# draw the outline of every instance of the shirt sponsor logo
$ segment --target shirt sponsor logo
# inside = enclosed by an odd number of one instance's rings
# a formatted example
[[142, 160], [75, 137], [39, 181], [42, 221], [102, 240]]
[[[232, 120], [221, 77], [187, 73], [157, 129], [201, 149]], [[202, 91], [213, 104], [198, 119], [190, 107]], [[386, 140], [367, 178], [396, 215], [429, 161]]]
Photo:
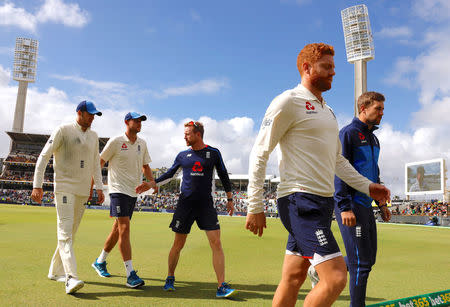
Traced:
[[137, 148], [138, 152], [140, 152], [141, 148], [139, 144]]
[[193, 173], [192, 171], [191, 176], [204, 176], [203, 172], [202, 174], [203, 168], [203, 167], [199, 161], [196, 161], [193, 166], [192, 169]]
[[121, 150], [128, 150], [128, 148], [126, 144], [124, 142], [121, 147]]
[[210, 151], [206, 152], [206, 158], [209, 159], [210, 157], [210, 152], [208, 152]]
[[305, 106], [308, 111], [306, 111], [306, 114], [316, 114], [318, 113], [317, 111], [313, 111], [316, 109], [315, 108], [311, 103], [312, 102], [306, 101]]
[[80, 163], [80, 168], [84, 168], [84, 160], [81, 160]]
[[358, 132], [358, 136], [361, 141], [361, 143], [365, 143], [368, 141], [364, 138], [366, 137], [360, 132]]

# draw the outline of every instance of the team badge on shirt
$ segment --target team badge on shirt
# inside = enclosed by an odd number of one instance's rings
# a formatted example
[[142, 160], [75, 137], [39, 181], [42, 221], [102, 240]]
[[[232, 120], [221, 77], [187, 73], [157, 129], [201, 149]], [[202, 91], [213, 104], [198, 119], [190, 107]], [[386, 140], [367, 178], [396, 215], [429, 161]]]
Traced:
[[315, 107], [310, 103], [312, 102], [306, 101], [305, 105], [306, 111], [307, 109], [306, 114], [316, 114], [319, 112], [315, 111]]

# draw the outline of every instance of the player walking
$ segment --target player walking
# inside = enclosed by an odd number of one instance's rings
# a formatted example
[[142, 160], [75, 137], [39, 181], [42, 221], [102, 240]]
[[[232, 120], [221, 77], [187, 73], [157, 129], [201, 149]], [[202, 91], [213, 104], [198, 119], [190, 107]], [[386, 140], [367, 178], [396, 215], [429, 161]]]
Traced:
[[[352, 188], [339, 178], [335, 177], [335, 214], [343, 239], [346, 251], [346, 262], [350, 277], [349, 285], [351, 302], [350, 307], [364, 307], [368, 277], [372, 267], [375, 263], [377, 250], [377, 232], [375, 218], [372, 207], [372, 198]], [[350, 124], [341, 129], [339, 135], [342, 146], [342, 154], [355, 168], [358, 172], [375, 182], [380, 182], [378, 160], [380, 149], [380, 144], [374, 133], [381, 121], [383, 114], [385, 97], [381, 94], [376, 92], [365, 92], [358, 99], [359, 116], [354, 118]], [[385, 203], [379, 205], [383, 221], [389, 221], [391, 214]], [[308, 273], [312, 281], [317, 280], [313, 267], [309, 267]]]
[[60, 126], [53, 131], [38, 159], [35, 170], [32, 195], [34, 201], [40, 203], [43, 196], [42, 188], [46, 166], [53, 154], [54, 182], [55, 201], [57, 216], [57, 232], [58, 242], [56, 250], [51, 261], [48, 278], [57, 281], [65, 281], [66, 294], [72, 294], [84, 286], [84, 282], [78, 279], [76, 260], [73, 247], [73, 241], [85, 209], [85, 204], [90, 196], [91, 181], [93, 176], [97, 191], [99, 204], [104, 200], [102, 179], [99, 161], [99, 143], [97, 134], [89, 128], [96, 114], [101, 117], [102, 113], [98, 111], [93, 103], [88, 101], [83, 101], [76, 107], [77, 115], [76, 122]]
[[347, 276], [345, 263], [330, 228], [334, 203], [333, 197], [334, 187], [333, 181], [335, 173], [352, 187], [384, 203], [390, 196], [389, 190], [382, 185], [373, 183], [359, 174], [341, 154], [341, 147], [338, 136], [338, 126], [334, 113], [323, 98], [321, 93], [330, 90], [334, 74], [334, 50], [332, 46], [320, 43], [306, 45], [298, 56], [297, 64], [301, 77], [301, 83], [296, 88], [286, 91], [274, 99], [267, 110], [250, 157], [248, 196], [249, 201], [246, 228], [252, 232], [261, 236], [266, 225], [262, 200], [266, 163], [272, 151], [278, 143], [281, 151], [279, 163], [281, 181], [278, 187], [278, 209], [282, 223], [289, 232], [288, 242], [282, 272], [282, 277], [273, 299], [273, 306], [294, 306], [297, 300], [298, 292], [306, 277], [309, 265], [315, 266], [321, 280], [304, 299], [304, 306], [331, 306], [345, 286]]
[[[144, 281], [138, 276], [133, 268], [132, 261], [130, 237], [130, 221], [132, 217], [138, 194], [156, 187], [149, 164], [151, 161], [145, 141], [137, 136], [141, 129], [141, 122], [146, 120], [147, 116], [134, 112], [126, 113], [125, 120], [126, 130], [125, 134], [110, 139], [106, 145], [100, 156], [100, 161], [101, 167], [108, 161], [108, 184], [110, 199], [110, 216], [115, 218], [111, 232], [107, 238], [101, 253], [92, 266], [101, 277], [110, 277], [106, 267], [106, 258], [118, 241], [119, 248], [125, 266], [127, 277], [126, 286], [134, 288], [144, 285]], [[142, 182], [142, 172], [149, 181], [150, 182]]]
[[191, 148], [178, 154], [172, 167], [165, 173], [155, 180], [160, 186], [176, 175], [178, 169], [181, 168], [183, 172], [181, 191], [176, 209], [170, 227], [175, 233], [174, 241], [168, 257], [168, 276], [163, 290], [170, 291], [175, 291], [174, 283], [175, 279], [174, 274], [181, 252], [194, 221], [196, 221], [199, 228], [206, 232], [212, 251], [213, 265], [218, 282], [216, 297], [230, 297], [235, 291], [225, 281], [225, 260], [220, 238], [220, 227], [216, 210], [213, 205], [212, 191], [214, 184], [214, 169], [216, 169], [227, 195], [227, 210], [232, 216], [234, 208], [229, 177], [220, 153], [218, 149], [204, 144], [203, 140], [204, 128], [200, 122], [191, 121], [185, 124], [184, 137], [187, 145]]

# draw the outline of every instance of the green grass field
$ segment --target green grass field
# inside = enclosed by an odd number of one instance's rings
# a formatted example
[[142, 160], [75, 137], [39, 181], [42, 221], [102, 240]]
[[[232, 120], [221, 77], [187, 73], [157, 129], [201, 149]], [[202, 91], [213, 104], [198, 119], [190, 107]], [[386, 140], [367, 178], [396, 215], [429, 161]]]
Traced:
[[[133, 265], [147, 284], [140, 289], [130, 289], [125, 286], [124, 268], [119, 251], [115, 248], [108, 259], [108, 268], [113, 278], [100, 278], [90, 266], [99, 254], [112, 223], [106, 210], [86, 210], [75, 243], [79, 276], [86, 283], [84, 288], [74, 295], [65, 295], [64, 285], [47, 279], [49, 262], [56, 247], [56, 214], [53, 208], [0, 205], [0, 306], [36, 305], [41, 306], [96, 305], [197, 306], [270, 306], [273, 295], [279, 280], [287, 235], [279, 219], [268, 219], [268, 227], [261, 239], [244, 230], [244, 218], [221, 217], [222, 241], [226, 258], [226, 279], [240, 292], [231, 300], [219, 300], [215, 298], [216, 281], [211, 262], [211, 253], [205, 234], [194, 225], [181, 256], [176, 275], [177, 292], [167, 293], [161, 290], [167, 273], [167, 255], [173, 239], [173, 234], [168, 227], [171, 218], [170, 214], [146, 213], [137, 212], [133, 217], [132, 226]], [[450, 229], [384, 224], [378, 224], [378, 259], [370, 277], [367, 296], [367, 304], [432, 292], [450, 288]], [[311, 286], [308, 279], [300, 291], [297, 305], [301, 307], [304, 298]], [[336, 302], [334, 306], [349, 306], [348, 287]], [[332, 225], [339, 244], [343, 247], [337, 224]]]

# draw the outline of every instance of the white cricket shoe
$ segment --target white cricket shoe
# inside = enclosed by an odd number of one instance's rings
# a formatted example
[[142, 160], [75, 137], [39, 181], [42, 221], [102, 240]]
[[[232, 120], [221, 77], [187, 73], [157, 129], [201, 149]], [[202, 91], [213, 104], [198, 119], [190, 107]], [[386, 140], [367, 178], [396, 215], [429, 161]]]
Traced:
[[66, 290], [66, 294], [70, 294], [74, 293], [80, 289], [84, 286], [84, 282], [73, 277], [69, 275], [66, 280], [66, 285], [65, 283]]
[[59, 282], [65, 282], [66, 278], [65, 275], [48, 275], [48, 279]]
[[318, 275], [313, 265], [311, 265], [308, 269], [307, 273], [310, 279], [311, 283], [311, 287], [314, 288], [320, 280]]

